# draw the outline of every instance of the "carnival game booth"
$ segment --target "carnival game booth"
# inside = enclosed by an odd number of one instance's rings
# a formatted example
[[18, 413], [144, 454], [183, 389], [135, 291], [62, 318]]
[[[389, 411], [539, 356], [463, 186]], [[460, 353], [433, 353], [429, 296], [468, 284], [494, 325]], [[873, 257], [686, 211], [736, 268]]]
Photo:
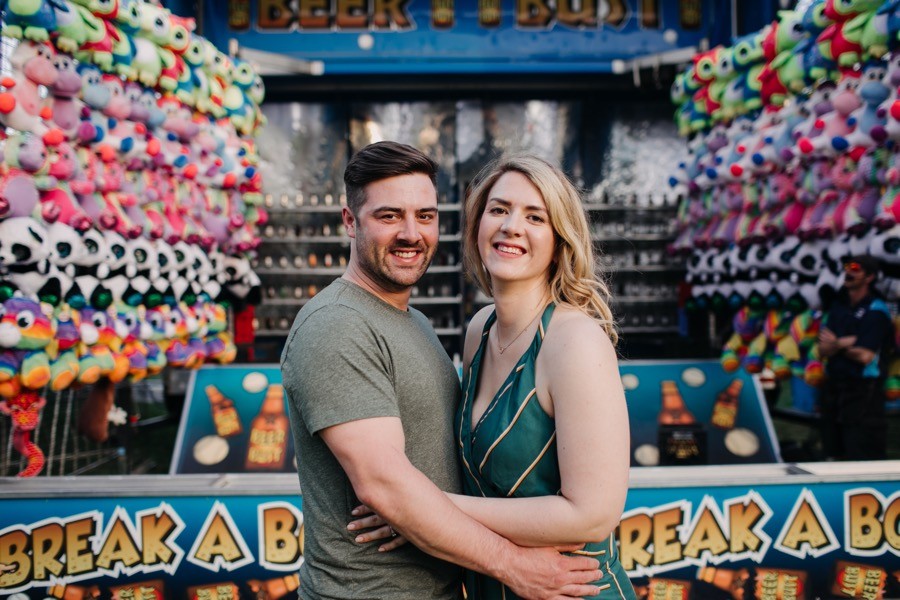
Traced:
[[[413, 304], [428, 315], [451, 357], [460, 353], [465, 320], [483, 301], [462, 275], [460, 236], [465, 186], [484, 161], [500, 150], [524, 147], [560, 163], [586, 191], [586, 206], [615, 296], [625, 355], [654, 361], [621, 363], [632, 424], [632, 485], [619, 533], [622, 558], [642, 598], [742, 598], [896, 597], [899, 544], [897, 534], [899, 465], [895, 462], [864, 464], [783, 464], [756, 378], [707, 360], [710, 322], [702, 312], [687, 310], [701, 294], [683, 286], [685, 258], [667, 252], [680, 235], [679, 196], [693, 197], [666, 182], [687, 152], [663, 98], [674, 67], [706, 46], [730, 43], [730, 3], [616, 1], [593, 4], [480, 2], [291, 3], [269, 0], [221, 3], [206, 0], [199, 10], [204, 38], [152, 3], [119, 2], [118, 10], [99, 14], [74, 2], [36, 14], [7, 16], [8, 34], [26, 39], [3, 53], [11, 59], [8, 93], [39, 103], [0, 101], [20, 124], [4, 143], [4, 166], [29, 203], [6, 207], [46, 229], [5, 225], [41, 258], [24, 261], [21, 249], [0, 262], [16, 287], [34, 292], [8, 296], [10, 302], [34, 302], [28, 318], [11, 303], [22, 345], [3, 353], [16, 367], [5, 405], [17, 419], [0, 419], [4, 473], [37, 474], [39, 455], [51, 459], [80, 436], [63, 437], [84, 405], [85, 423], [104, 433], [109, 424], [111, 383], [142, 391], [160, 360], [191, 371], [170, 474], [9, 479], [0, 483], [0, 593], [27, 598], [282, 598], [295, 594], [303, 544], [302, 491], [298, 488], [276, 361], [290, 323], [298, 308], [344, 270], [349, 243], [340, 226], [343, 168], [353, 150], [387, 137], [419, 146], [440, 162], [441, 240], [434, 266], [413, 292]], [[217, 313], [201, 336], [171, 318], [195, 295]], [[73, 91], [32, 79], [47, 63], [85, 76]], [[256, 363], [224, 366], [237, 352], [223, 325], [230, 321]], [[123, 323], [139, 324], [134, 341], [110, 335], [111, 305]], [[70, 265], [64, 258], [107, 247], [108, 258]], [[55, 299], [43, 285], [60, 280], [53, 312], [35, 302]], [[124, 366], [120, 348], [129, 360], [125, 380], [97, 363]], [[206, 352], [201, 361], [180, 356], [200, 340]], [[79, 370], [67, 388], [57, 376], [66, 364]], [[42, 475], [72, 472], [52, 459]], [[774, 19], [773, 6], [752, 12], [765, 23]], [[156, 37], [159, 22], [173, 28], [172, 39]], [[111, 230], [127, 242], [120, 247], [105, 241]], [[54, 239], [60, 221], [76, 232]], [[141, 100], [126, 112], [113, 99]], [[68, 113], [68, 127], [45, 123]], [[270, 99], [261, 107], [262, 80], [263, 72]], [[38, 56], [21, 66], [30, 45]], [[99, 371], [97, 382], [76, 381]]]
[[[752, 378], [727, 374], [716, 361], [669, 363], [623, 363], [621, 369], [631, 419], [634, 457], [647, 464], [654, 451], [667, 466], [634, 468], [624, 515], [618, 531], [621, 558], [641, 598], [890, 598], [898, 595], [898, 516], [900, 512], [900, 462], [781, 464], [763, 402]], [[200, 368], [193, 375], [169, 475], [105, 477], [41, 477], [0, 486], [0, 589], [19, 598], [287, 598], [297, 593], [297, 570], [303, 559], [303, 496], [298, 487], [278, 365], [233, 366]]]

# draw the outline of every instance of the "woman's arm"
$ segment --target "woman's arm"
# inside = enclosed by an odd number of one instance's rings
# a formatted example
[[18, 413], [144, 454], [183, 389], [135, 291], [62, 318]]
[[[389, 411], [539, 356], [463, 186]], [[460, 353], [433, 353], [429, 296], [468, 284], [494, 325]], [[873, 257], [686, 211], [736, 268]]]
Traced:
[[604, 540], [619, 522], [627, 493], [629, 462], [629, 434], [628, 415], [614, 348], [606, 334], [594, 320], [579, 312], [561, 307], [555, 315], [538, 358], [537, 373], [538, 396], [544, 409], [556, 419], [557, 447], [561, 478], [560, 495], [529, 498], [500, 499], [452, 496], [453, 502], [468, 515], [503, 536], [521, 545], [543, 546]]

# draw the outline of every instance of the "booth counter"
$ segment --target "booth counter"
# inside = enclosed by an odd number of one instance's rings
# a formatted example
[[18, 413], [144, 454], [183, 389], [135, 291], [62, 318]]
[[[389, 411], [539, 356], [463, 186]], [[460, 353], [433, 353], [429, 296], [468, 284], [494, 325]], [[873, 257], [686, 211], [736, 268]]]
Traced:
[[[295, 474], [195, 474], [188, 475], [58, 478], [0, 482], [0, 594], [24, 594], [18, 598], [238, 598], [273, 598], [292, 596], [297, 585], [296, 572], [303, 559], [303, 500]], [[619, 532], [621, 557], [640, 595], [651, 598], [900, 598], [900, 461], [855, 463], [822, 463], [636, 468], [631, 471], [631, 486]]]

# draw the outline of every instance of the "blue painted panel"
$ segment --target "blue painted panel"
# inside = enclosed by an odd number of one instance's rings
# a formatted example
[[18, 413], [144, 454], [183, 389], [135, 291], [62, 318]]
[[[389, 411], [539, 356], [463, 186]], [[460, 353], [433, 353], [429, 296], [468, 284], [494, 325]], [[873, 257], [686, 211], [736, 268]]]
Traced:
[[[539, 0], [334, 0], [232, 0], [225, 6], [218, 0], [204, 0], [204, 35], [221, 49], [227, 49], [229, 39], [234, 38], [244, 47], [272, 52], [300, 59], [324, 61], [326, 74], [352, 73], [611, 72], [613, 62], [697, 45], [706, 37], [714, 44], [722, 41], [722, 24], [730, 23], [729, 2], [722, 0], [586, 0], [582, 2]], [[499, 6], [500, 16], [495, 26], [485, 26], [478, 10], [493, 1]], [[449, 4], [452, 23], [445, 27], [434, 20]], [[584, 6], [576, 15], [565, 6]]]

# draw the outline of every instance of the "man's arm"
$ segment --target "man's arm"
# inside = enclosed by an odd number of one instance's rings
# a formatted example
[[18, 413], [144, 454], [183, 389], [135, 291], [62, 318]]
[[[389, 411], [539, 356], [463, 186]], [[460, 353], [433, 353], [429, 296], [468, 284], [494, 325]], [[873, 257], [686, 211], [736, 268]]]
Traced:
[[400, 419], [392, 417], [380, 417], [352, 421], [324, 429], [320, 433], [348, 476], [358, 497], [418, 547], [429, 554], [492, 577], [506, 584], [519, 596], [538, 599], [578, 598], [597, 594], [599, 590], [587, 583], [603, 577], [594, 558], [565, 556], [551, 548], [522, 548], [497, 535], [462, 512], [423, 474], [410, 463], [404, 452], [405, 440]]

